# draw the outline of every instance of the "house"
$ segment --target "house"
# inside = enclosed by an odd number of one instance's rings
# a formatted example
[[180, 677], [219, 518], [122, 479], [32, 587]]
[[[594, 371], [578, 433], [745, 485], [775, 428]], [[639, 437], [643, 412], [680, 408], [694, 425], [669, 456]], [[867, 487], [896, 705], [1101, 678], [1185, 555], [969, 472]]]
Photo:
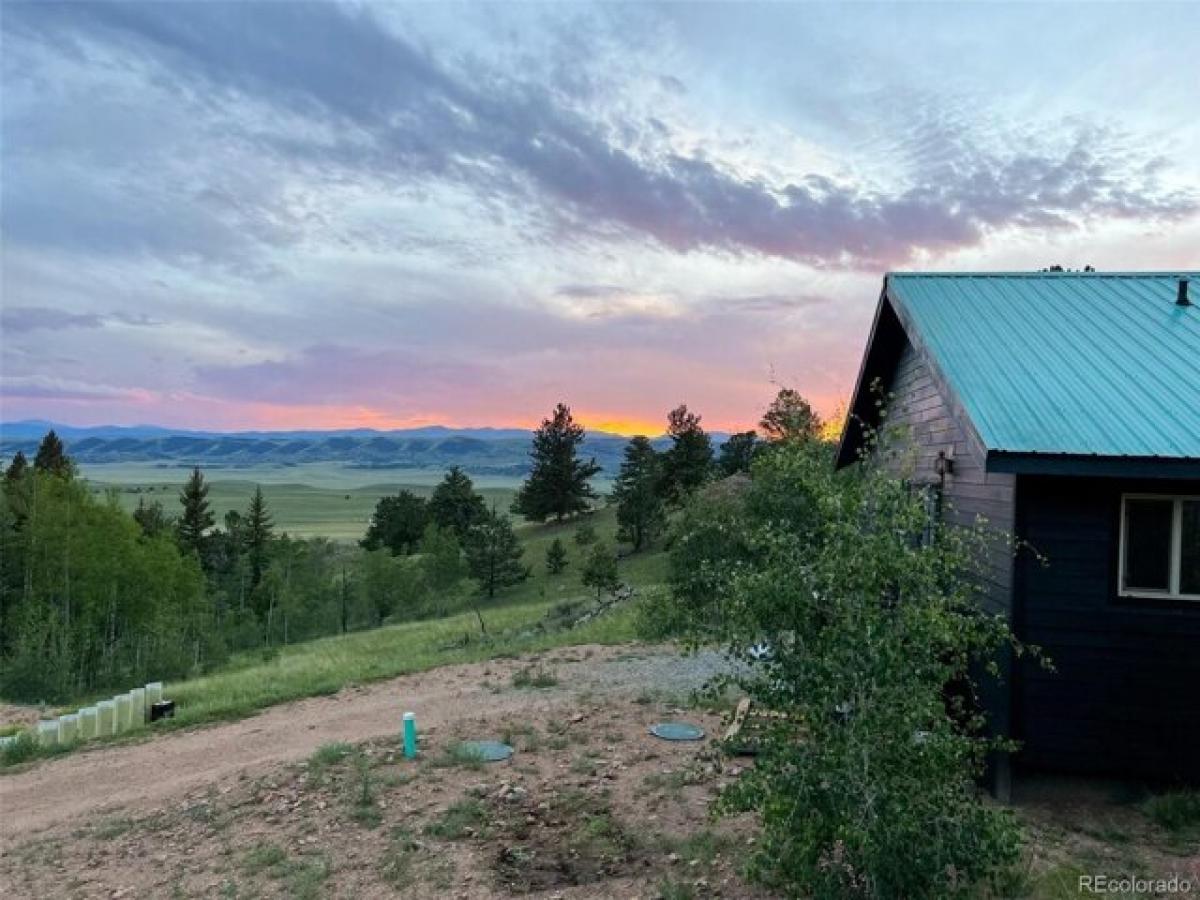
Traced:
[[[910, 442], [909, 477], [941, 493], [940, 514], [957, 523], [979, 517], [1037, 551], [1016, 553], [998, 540], [980, 579], [983, 605], [1007, 616], [1018, 639], [1042, 647], [1056, 669], [1052, 673], [1026, 658], [1005, 661], [1008, 675], [985, 701], [997, 729], [1023, 742], [1012, 764], [1026, 768], [1119, 775], [1154, 780], [1200, 780], [1200, 295], [1200, 273], [892, 273], [886, 276], [837, 459], [839, 467], [855, 462], [867, 444], [863, 429], [880, 424], [873, 383], [890, 392], [886, 422], [902, 424]], [[1009, 764], [1000, 763], [996, 788], [1005, 794]]]

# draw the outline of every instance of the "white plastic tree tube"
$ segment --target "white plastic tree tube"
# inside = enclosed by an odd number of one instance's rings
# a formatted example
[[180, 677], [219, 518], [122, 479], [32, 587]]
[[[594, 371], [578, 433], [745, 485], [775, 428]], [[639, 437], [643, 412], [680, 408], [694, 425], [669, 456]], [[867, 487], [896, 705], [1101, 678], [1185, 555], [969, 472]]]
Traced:
[[134, 727], [140, 727], [146, 723], [149, 717], [146, 705], [146, 693], [144, 688], [135, 688], [130, 692], [132, 705], [132, 715]]
[[53, 746], [58, 743], [59, 725], [58, 720], [43, 720], [38, 722], [37, 727], [38, 742], [43, 746]]
[[78, 728], [79, 738], [82, 740], [88, 740], [97, 736], [98, 720], [98, 708], [95, 706], [82, 708], [78, 713], [79, 719]]
[[143, 723], [140, 714], [140, 710], [139, 701], [135, 691], [131, 690], [126, 695], [129, 701], [129, 718], [128, 727], [132, 729], [140, 728]]
[[68, 714], [58, 718], [59, 728], [58, 740], [60, 744], [70, 744], [75, 742], [78, 738], [78, 714]]
[[116, 716], [116, 710], [114, 701], [110, 700], [102, 700], [97, 705], [98, 712], [97, 721], [97, 732], [98, 736], [110, 736], [117, 733]]
[[116, 713], [116, 725], [114, 729], [114, 733], [121, 733], [129, 730], [130, 724], [130, 713], [131, 709], [130, 698], [128, 694], [121, 694], [113, 697]]

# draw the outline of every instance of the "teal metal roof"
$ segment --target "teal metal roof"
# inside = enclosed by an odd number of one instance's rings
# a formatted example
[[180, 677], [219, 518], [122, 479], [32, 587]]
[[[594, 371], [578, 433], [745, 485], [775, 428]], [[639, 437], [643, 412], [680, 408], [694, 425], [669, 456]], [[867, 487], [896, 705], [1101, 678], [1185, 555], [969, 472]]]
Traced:
[[[887, 276], [887, 294], [914, 342], [923, 347], [968, 414], [988, 452], [1184, 459], [1200, 459], [1200, 272], [1166, 273], [897, 273]], [[1191, 307], [1175, 304], [1180, 277], [1190, 278]]]

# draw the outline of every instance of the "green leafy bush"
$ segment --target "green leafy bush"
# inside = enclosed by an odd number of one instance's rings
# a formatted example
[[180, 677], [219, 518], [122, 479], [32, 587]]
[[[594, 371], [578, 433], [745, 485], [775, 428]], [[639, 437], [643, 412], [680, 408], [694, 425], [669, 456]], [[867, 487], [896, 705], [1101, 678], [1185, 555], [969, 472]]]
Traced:
[[33, 732], [25, 731], [17, 735], [0, 750], [0, 763], [6, 766], [15, 765], [29, 760], [38, 755], [39, 746]]
[[991, 662], [1013, 642], [1005, 621], [980, 612], [972, 578], [988, 541], [996, 538], [979, 530], [930, 526], [923, 498], [881, 467], [863, 465], [835, 474], [828, 446], [804, 441], [779, 444], [757, 458], [750, 481], [737, 488], [706, 489], [686, 511], [673, 543], [672, 596], [650, 626], [672, 627], [695, 644], [718, 644], [742, 664], [733, 680], [763, 708], [782, 713], [765, 732], [756, 764], [721, 797], [723, 811], [755, 810], [764, 828], [753, 872], [788, 895], [821, 898], [941, 898], [967, 895], [1016, 861], [1020, 835], [1011, 814], [983, 798], [976, 784], [988, 752], [1006, 745], [982, 736], [983, 716], [967, 702], [946, 700], [946, 685], [967, 683], [974, 663], [995, 671]]

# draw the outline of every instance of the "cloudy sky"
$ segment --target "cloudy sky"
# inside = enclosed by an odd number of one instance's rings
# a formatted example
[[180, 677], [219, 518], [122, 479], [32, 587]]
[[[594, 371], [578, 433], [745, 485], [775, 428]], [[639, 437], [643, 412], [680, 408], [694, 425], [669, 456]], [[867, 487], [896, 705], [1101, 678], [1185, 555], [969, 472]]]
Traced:
[[998, 269], [1091, 264], [1102, 269], [1195, 267], [1200, 257], [1200, 106], [1191, 59], [1200, 33], [1200, 5], [571, 5], [441, 5], [165, 2], [4, 3], [2, 15], [2, 418], [39, 417], [79, 424], [147, 422], [204, 429], [532, 424], [562, 398], [590, 425], [660, 432], [665, 410], [684, 400], [717, 428], [750, 425], [778, 383], [797, 387], [828, 412], [849, 394], [884, 271], [903, 268]]

